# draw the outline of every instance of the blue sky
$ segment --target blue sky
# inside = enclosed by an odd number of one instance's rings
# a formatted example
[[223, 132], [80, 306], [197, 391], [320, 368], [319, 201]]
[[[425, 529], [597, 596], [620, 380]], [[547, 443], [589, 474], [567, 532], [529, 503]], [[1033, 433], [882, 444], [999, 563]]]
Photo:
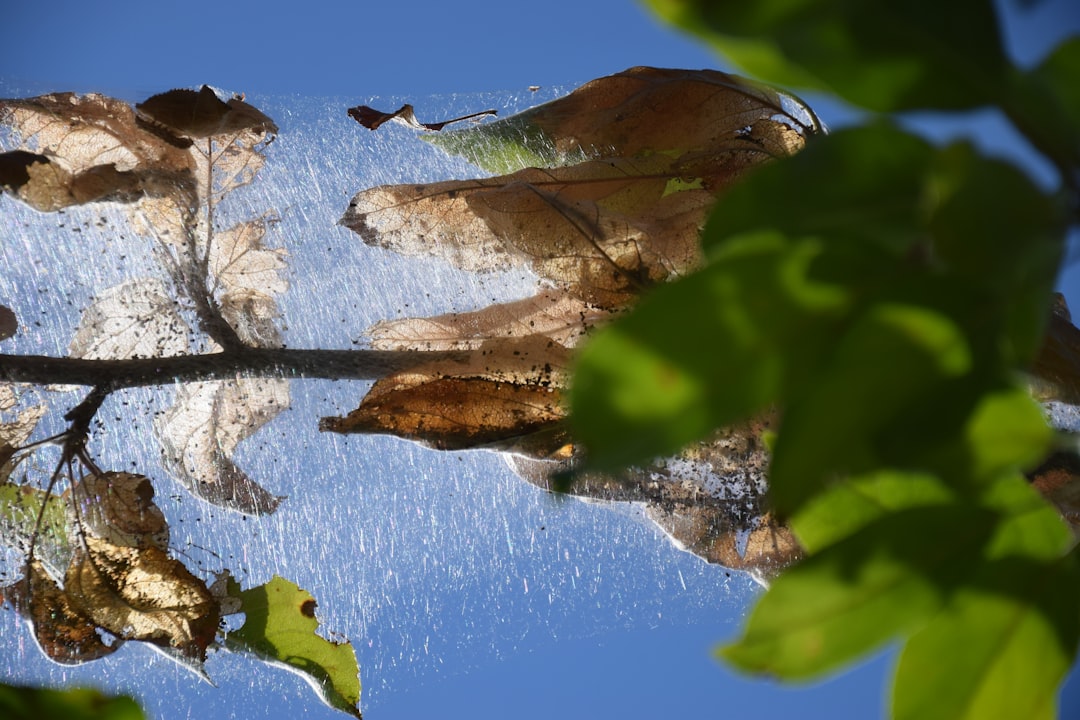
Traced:
[[[571, 85], [633, 66], [723, 67], [708, 51], [689, 38], [654, 22], [640, 5], [630, 0], [550, 0], [540, 4], [497, 1], [413, 2], [304, 1], [154, 3], [143, 0], [55, 1], [43, 6], [21, 1], [4, 10], [5, 37], [0, 46], [0, 82], [19, 94], [66, 90], [97, 91], [135, 99], [171, 88], [207, 84], [250, 95], [346, 96], [361, 102], [375, 95], [416, 97], [478, 91], [521, 90], [530, 85]], [[790, 690], [733, 676], [711, 660], [708, 649], [733, 632], [727, 609], [723, 618], [698, 617], [695, 624], [565, 640], [533, 652], [481, 666], [468, 675], [428, 681], [396, 698], [383, 699], [369, 718], [468, 717], [666, 717], [703, 718], [750, 715], [761, 718], [872, 717], [880, 715], [889, 658], [880, 658], [830, 683], [810, 689]], [[1035, 11], [1016, 11], [1012, 2], [1006, 31], [1012, 50], [1022, 62], [1032, 62], [1057, 38], [1080, 31], [1080, 8], [1074, 0], [1045, 0]], [[1066, 706], [1080, 713], [1080, 675], [1074, 673]], [[827, 123], [844, 118], [841, 107], [815, 104]], [[1070, 280], [1067, 287], [1073, 307], [1080, 307], [1080, 286]], [[986, 143], [1014, 142], [992, 136]]]

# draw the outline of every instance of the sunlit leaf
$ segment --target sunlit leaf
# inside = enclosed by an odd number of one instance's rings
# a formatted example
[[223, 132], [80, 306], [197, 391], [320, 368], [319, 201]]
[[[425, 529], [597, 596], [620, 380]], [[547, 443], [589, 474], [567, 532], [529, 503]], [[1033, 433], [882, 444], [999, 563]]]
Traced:
[[327, 704], [360, 718], [358, 706], [361, 690], [357, 660], [350, 642], [338, 643], [327, 640], [316, 633], [319, 623], [315, 616], [316, 602], [311, 594], [285, 579], [275, 576], [264, 585], [231, 593], [241, 599], [245, 620], [243, 626], [227, 635], [227, 647], [249, 652], [264, 660], [278, 664], [299, 674], [316, 690]]
[[244, 342], [261, 347], [281, 346], [280, 333], [274, 324], [280, 314], [274, 297], [287, 291], [288, 283], [280, 276], [285, 267], [285, 249], [267, 249], [263, 243], [267, 219], [259, 219], [238, 224], [228, 229], [214, 234], [207, 263], [208, 291], [217, 296], [222, 314]]
[[96, 624], [121, 639], [147, 641], [175, 649], [194, 659], [205, 659], [206, 649], [215, 636], [219, 617], [218, 607], [203, 581], [192, 575], [184, 565], [156, 547], [135, 548], [119, 546], [87, 534], [67, 571], [64, 582], [65, 594]]
[[792, 679], [817, 677], [876, 649], [894, 637], [917, 628], [942, 606], [947, 589], [961, 580], [994, 526], [994, 514], [957, 503], [905, 509], [885, 515], [799, 563], [777, 578], [753, 610], [741, 640], [721, 650], [723, 657], [745, 671]]
[[[21, 553], [27, 553], [33, 538], [36, 556], [51, 569], [61, 573], [67, 565], [72, 553], [72, 527], [69, 523], [66, 504], [61, 498], [54, 495], [47, 496], [43, 490], [33, 487], [4, 481], [0, 486], [0, 542]], [[38, 526], [39, 515], [42, 520]]]
[[717, 3], [706, 0], [649, 0], [649, 5], [664, 19], [697, 34], [753, 76], [782, 85], [807, 87], [834, 92], [849, 101], [882, 112], [918, 109], [961, 109], [988, 104], [1005, 95], [1009, 66], [1002, 44], [994, 5], [988, 0], [942, 4], [927, 0], [898, 3], [885, 1], [807, 0], [795, 3], [779, 0], [749, 3]]

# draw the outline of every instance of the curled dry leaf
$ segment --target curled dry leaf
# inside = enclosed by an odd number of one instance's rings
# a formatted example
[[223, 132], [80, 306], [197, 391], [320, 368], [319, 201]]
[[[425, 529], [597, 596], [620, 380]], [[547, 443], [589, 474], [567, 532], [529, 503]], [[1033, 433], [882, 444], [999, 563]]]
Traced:
[[421, 123], [416, 119], [414, 109], [411, 104], [405, 104], [396, 111], [388, 113], [364, 105], [348, 108], [348, 115], [365, 127], [371, 130], [375, 130], [388, 121], [396, 121], [418, 130], [441, 131], [446, 125], [472, 119], [497, 115], [497, 110], [486, 110], [439, 122], [429, 123]]
[[227, 102], [220, 99], [215, 91], [206, 84], [197, 91], [186, 89], [176, 89], [155, 95], [135, 106], [139, 124], [165, 135], [174, 146], [187, 147], [191, 145], [190, 139], [216, 136], [235, 135], [246, 132], [258, 135], [275, 135], [279, 130], [271, 119], [239, 97], [232, 97]]
[[137, 548], [118, 546], [92, 535], [87, 535], [68, 568], [64, 583], [65, 591], [77, 607], [98, 626], [122, 639], [146, 641], [172, 648], [191, 658], [205, 659], [206, 649], [215, 636], [219, 618], [218, 607], [205, 584], [190, 573], [184, 565], [156, 547]]
[[161, 281], [153, 278], [142, 278], [123, 283], [101, 293], [83, 313], [77, 330], [70, 346], [71, 356], [92, 359], [117, 359], [176, 356], [189, 350], [190, 330], [178, 313], [176, 300]]
[[117, 638], [107, 644], [97, 625], [85, 614], [47, 573], [40, 562], [35, 561], [27, 565], [28, 581], [24, 579], [2, 589], [4, 599], [30, 621], [38, 646], [47, 657], [60, 664], [75, 665], [101, 658], [115, 652], [123, 642]]
[[169, 539], [169, 528], [162, 512], [153, 501], [154, 489], [149, 479], [143, 476], [124, 472], [107, 472], [85, 476], [68, 491], [76, 518], [82, 529], [115, 545], [131, 547], [155, 547], [167, 551]]
[[179, 389], [173, 407], [154, 421], [154, 431], [161, 443], [165, 467], [195, 495], [213, 504], [253, 515], [272, 513], [281, 501], [248, 477], [232, 460], [233, 453], [240, 442], [255, 432], [289, 405], [288, 382], [283, 380], [240, 379], [233, 381], [220, 381], [189, 384]]

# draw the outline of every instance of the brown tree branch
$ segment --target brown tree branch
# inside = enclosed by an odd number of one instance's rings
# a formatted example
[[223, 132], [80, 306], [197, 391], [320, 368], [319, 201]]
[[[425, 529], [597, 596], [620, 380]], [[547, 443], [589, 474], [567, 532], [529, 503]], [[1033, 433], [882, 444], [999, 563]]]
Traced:
[[241, 377], [315, 378], [340, 380], [359, 379], [375, 380], [402, 370], [437, 361], [467, 361], [471, 353], [459, 351], [402, 351], [245, 348], [209, 354], [117, 360], [90, 360], [81, 358], [15, 355], [0, 355], [0, 382], [83, 385], [106, 388], [110, 391], [124, 388]]

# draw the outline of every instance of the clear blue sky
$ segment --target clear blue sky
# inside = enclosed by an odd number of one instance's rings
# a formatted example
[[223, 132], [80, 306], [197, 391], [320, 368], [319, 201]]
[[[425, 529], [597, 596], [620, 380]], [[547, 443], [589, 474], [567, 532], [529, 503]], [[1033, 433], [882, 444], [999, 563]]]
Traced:
[[[540, 4], [507, 0], [410, 1], [306, 0], [302, 2], [193, 0], [181, 4], [130, 0], [56, 0], [46, 3], [12, 2], [3, 10], [4, 38], [0, 45], [0, 82], [19, 94], [66, 90], [95, 91], [135, 98], [172, 88], [208, 84], [249, 95], [270, 94], [330, 95], [363, 98], [381, 95], [418, 96], [492, 90], [518, 90], [530, 85], [570, 85], [640, 64], [675, 67], [719, 66], [716, 59], [694, 41], [655, 23], [640, 5], [630, 0], [546, 0]], [[467, 717], [471, 718], [712, 717], [803, 718], [873, 717], [880, 714], [886, 661], [881, 659], [833, 683], [807, 690], [777, 690], [773, 685], [736, 679], [710, 660], [707, 652], [732, 626], [702, 619], [703, 625], [653, 632], [643, 631], [559, 642], [544, 651], [489, 664], [466, 676], [428, 682], [396, 699], [384, 699], [369, 718]], [[1013, 50], [1025, 63], [1034, 60], [1056, 38], [1080, 30], [1080, 5], [1074, 0], [1045, 0], [1033, 11], [1017, 11], [1012, 2], [1007, 32]], [[1075, 671], [1066, 705], [1063, 717], [1080, 717], [1080, 679]], [[1073, 308], [1080, 306], [1080, 292], [1070, 286]], [[818, 107], [827, 123], [830, 110]]]

